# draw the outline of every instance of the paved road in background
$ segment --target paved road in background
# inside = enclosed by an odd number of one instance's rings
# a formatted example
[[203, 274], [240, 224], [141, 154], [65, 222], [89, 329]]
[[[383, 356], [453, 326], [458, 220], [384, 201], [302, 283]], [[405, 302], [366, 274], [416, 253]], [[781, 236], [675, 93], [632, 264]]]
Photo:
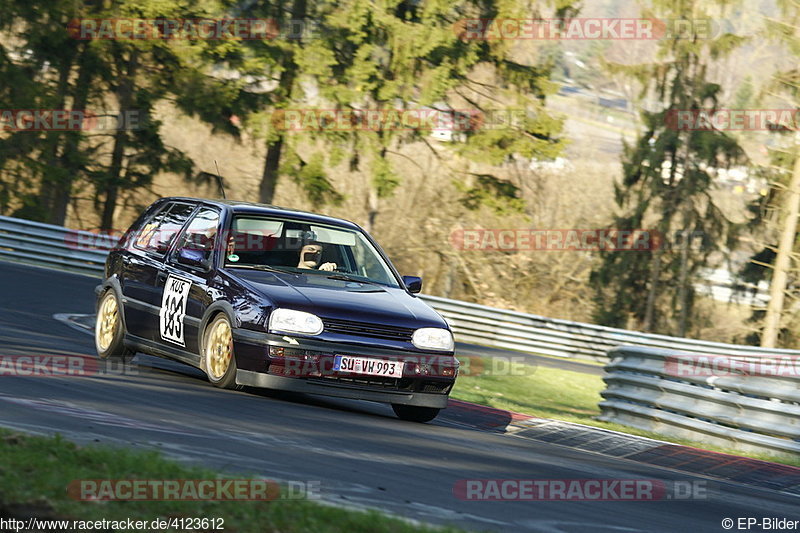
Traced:
[[[158, 449], [180, 461], [273, 479], [321, 482], [322, 496], [335, 505], [378, 508], [425, 522], [456, 525], [467, 529], [497, 531], [585, 532], [590, 531], [720, 531], [723, 517], [781, 517], [798, 519], [798, 498], [736, 484], [712, 481], [686, 474], [477, 428], [468, 417], [447, 409], [430, 425], [399, 421], [385, 405], [271, 392], [238, 392], [213, 389], [193, 368], [139, 355], [124, 373], [92, 377], [0, 377], [0, 426], [44, 434], [60, 433], [77, 443], [97, 443], [141, 449]], [[94, 278], [0, 262], [0, 354], [93, 355], [93, 338], [52, 318], [55, 313], [92, 314]], [[550, 479], [640, 479], [708, 483], [706, 500], [625, 501], [475, 502], [455, 498], [453, 488], [462, 479]]]

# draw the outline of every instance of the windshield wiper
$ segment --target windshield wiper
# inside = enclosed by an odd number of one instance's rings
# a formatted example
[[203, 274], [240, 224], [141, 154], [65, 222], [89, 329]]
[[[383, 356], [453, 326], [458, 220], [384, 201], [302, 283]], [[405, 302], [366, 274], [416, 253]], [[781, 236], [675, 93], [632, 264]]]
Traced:
[[241, 268], [251, 269], [271, 272], [275, 272], [294, 275], [298, 274], [297, 272], [286, 270], [278, 267], [267, 265], [230, 264], [229, 263], [228, 267]]
[[326, 277], [329, 279], [347, 281], [359, 283], [363, 283], [377, 285], [378, 283], [368, 280], [359, 279], [340, 273], [330, 275]]

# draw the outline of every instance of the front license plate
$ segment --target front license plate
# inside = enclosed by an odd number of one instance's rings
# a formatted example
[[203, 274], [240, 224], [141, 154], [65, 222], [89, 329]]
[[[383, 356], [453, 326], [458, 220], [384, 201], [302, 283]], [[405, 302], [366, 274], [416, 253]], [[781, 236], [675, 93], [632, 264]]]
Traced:
[[403, 375], [403, 371], [405, 363], [396, 361], [385, 360], [363, 357], [358, 357], [342, 355], [336, 355], [334, 362], [334, 371], [347, 372], [357, 374], [401, 378]]

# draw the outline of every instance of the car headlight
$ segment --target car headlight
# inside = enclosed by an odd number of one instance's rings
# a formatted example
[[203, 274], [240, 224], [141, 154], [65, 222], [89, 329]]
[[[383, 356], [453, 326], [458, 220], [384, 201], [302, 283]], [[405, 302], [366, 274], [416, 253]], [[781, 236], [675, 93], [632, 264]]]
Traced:
[[441, 328], [422, 328], [416, 330], [412, 337], [412, 342], [415, 347], [422, 349], [428, 349], [444, 351], [452, 351], [454, 348], [454, 342], [452, 334], [449, 330]]
[[290, 333], [296, 333], [312, 335], [317, 335], [323, 331], [323, 324], [321, 319], [315, 315], [310, 313], [290, 309], [278, 308], [273, 311], [270, 315], [268, 327], [269, 331], [273, 332]]

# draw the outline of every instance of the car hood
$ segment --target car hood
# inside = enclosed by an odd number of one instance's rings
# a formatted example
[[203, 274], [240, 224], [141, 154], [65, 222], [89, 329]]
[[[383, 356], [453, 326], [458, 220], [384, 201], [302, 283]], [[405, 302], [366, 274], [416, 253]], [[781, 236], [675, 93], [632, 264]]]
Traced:
[[331, 279], [321, 274], [287, 274], [259, 271], [237, 270], [234, 275], [264, 298], [264, 305], [301, 310], [315, 314], [323, 318], [331, 318], [412, 328], [427, 327], [448, 327], [440, 315], [420, 299], [409, 294], [404, 289], [370, 284]]

